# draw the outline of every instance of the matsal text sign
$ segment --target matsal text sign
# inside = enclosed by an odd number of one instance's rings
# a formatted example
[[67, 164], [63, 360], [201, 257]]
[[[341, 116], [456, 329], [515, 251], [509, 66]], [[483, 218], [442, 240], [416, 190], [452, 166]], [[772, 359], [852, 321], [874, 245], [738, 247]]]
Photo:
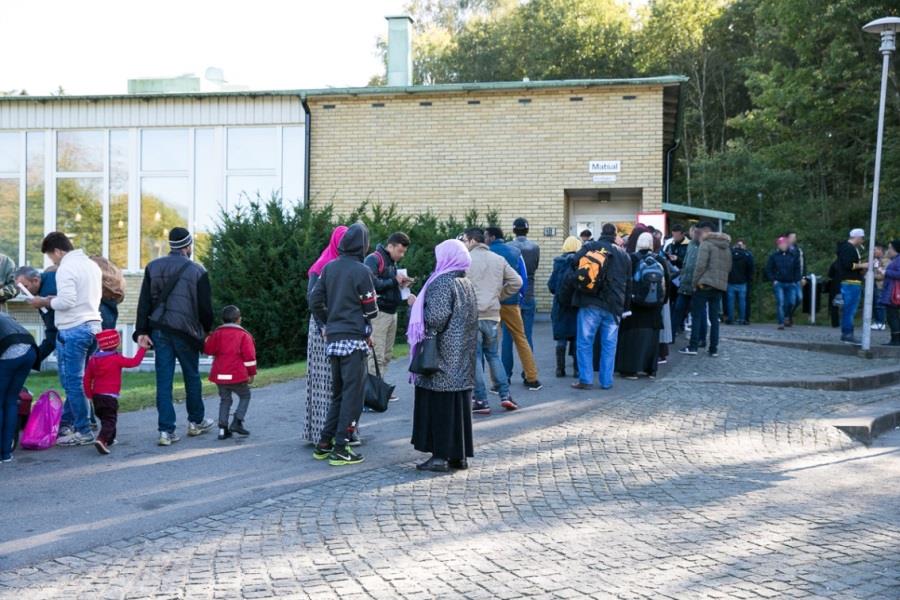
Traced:
[[617, 160], [593, 160], [589, 162], [589, 173], [619, 173], [621, 170], [621, 161]]

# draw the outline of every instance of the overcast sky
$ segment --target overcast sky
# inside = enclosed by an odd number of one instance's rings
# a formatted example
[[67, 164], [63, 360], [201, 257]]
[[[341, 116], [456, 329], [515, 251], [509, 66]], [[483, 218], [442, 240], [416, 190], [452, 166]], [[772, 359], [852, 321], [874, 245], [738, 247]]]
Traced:
[[384, 70], [375, 52], [376, 37], [387, 33], [385, 15], [401, 13], [405, 0], [156, 0], [147, 3], [130, 0], [61, 0], [39, 1], [14, 0], [3, 3], [3, 34], [0, 38], [0, 90], [25, 89], [33, 96], [54, 92], [60, 84], [68, 94], [95, 94], [126, 93], [128, 78], [172, 76], [187, 73], [201, 73], [210, 65], [223, 69], [228, 82], [247, 85], [254, 89], [302, 88], [365, 85], [371, 76]]

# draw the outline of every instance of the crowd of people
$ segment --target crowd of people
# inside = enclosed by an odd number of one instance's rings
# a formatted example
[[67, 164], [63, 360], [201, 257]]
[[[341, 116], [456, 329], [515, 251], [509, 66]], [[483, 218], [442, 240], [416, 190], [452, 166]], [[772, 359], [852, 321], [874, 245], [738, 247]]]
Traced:
[[[400, 265], [412, 243], [407, 233], [397, 232], [371, 250], [368, 230], [362, 222], [334, 228], [328, 244], [308, 271], [308, 370], [302, 436], [313, 448], [313, 458], [338, 466], [361, 463], [359, 424], [371, 377], [382, 377], [390, 363], [401, 310], [409, 308], [410, 381], [414, 387], [412, 446], [431, 456], [416, 468], [440, 473], [465, 468], [473, 454], [472, 415], [490, 415], [489, 392], [497, 393], [502, 410], [517, 411], [522, 401], [513, 397], [514, 351], [518, 356], [524, 390], [535, 391], [543, 388], [532, 348], [540, 247], [529, 238], [528, 220], [517, 218], [510, 242], [500, 227], [472, 228], [434, 247], [435, 267], [417, 293], [411, 292], [416, 280]], [[134, 339], [139, 348], [134, 357], [122, 356], [116, 322], [125, 287], [120, 271], [106, 259], [88, 256], [60, 232], [49, 233], [40, 248], [53, 267], [40, 272], [29, 266], [16, 270], [9, 257], [0, 256], [0, 462], [11, 461], [18, 399], [30, 371], [55, 352], [65, 401], [57, 446], [94, 445], [100, 454], [109, 454], [114, 443], [123, 369], [134, 367], [153, 349], [160, 447], [178, 442], [173, 390], [176, 363], [180, 366], [186, 396], [187, 436], [198, 436], [218, 427], [218, 439], [250, 435], [245, 425], [256, 369], [256, 347], [237, 306], [223, 306], [216, 330], [209, 276], [192, 258], [193, 240], [187, 229], [175, 228], [169, 232], [170, 253], [147, 264], [137, 305]], [[640, 223], [624, 237], [613, 224], [605, 224], [596, 240], [590, 230], [565, 239], [546, 283], [553, 300], [551, 314], [557, 377], [567, 377], [570, 358], [574, 390], [612, 389], [616, 372], [624, 379], [655, 378], [679, 336], [690, 330], [681, 354], [719, 356], [719, 323], [748, 325], [756, 261], [742, 239], [734, 242], [709, 221], [687, 227], [673, 223], [668, 239], [657, 229]], [[855, 228], [838, 247], [830, 275], [830, 308], [839, 311], [842, 341], [855, 344], [854, 325], [868, 263], [863, 257], [864, 231]], [[791, 327], [806, 284], [804, 255], [792, 231], [777, 238], [762, 273], [774, 292], [778, 330]], [[876, 328], [891, 327], [891, 346], [900, 344], [900, 240], [876, 249]], [[3, 310], [5, 301], [21, 292], [41, 315], [46, 333], [41, 344]], [[217, 421], [205, 415], [199, 365], [201, 352], [214, 357], [209, 377], [221, 395]], [[100, 420], [97, 434], [91, 421]]]

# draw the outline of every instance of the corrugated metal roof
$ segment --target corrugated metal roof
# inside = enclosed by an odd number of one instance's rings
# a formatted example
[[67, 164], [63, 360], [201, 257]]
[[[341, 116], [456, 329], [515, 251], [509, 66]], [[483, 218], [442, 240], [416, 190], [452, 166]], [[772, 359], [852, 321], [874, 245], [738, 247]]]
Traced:
[[452, 93], [579, 88], [622, 86], [674, 86], [688, 81], [687, 77], [676, 75], [666, 75], [657, 77], [610, 79], [584, 79], [537, 81], [518, 81], [402, 86], [379, 86], [259, 91], [169, 93], [104, 95], [58, 96], [0, 96], [0, 102], [39, 102], [94, 101], [126, 99], [188, 98], [296, 96], [303, 97], [388, 95]]

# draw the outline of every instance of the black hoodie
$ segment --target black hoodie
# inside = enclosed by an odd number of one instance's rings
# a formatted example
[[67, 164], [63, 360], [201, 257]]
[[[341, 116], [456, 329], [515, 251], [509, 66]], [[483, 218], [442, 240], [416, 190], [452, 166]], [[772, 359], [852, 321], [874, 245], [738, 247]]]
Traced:
[[325, 326], [325, 336], [328, 343], [341, 340], [358, 340], [367, 338], [372, 333], [368, 322], [378, 314], [377, 299], [371, 272], [363, 263], [363, 259], [368, 251], [369, 246], [368, 231], [364, 224], [356, 223], [347, 230], [339, 245], [339, 258], [327, 264], [324, 268], [310, 295], [310, 308], [317, 321]]

